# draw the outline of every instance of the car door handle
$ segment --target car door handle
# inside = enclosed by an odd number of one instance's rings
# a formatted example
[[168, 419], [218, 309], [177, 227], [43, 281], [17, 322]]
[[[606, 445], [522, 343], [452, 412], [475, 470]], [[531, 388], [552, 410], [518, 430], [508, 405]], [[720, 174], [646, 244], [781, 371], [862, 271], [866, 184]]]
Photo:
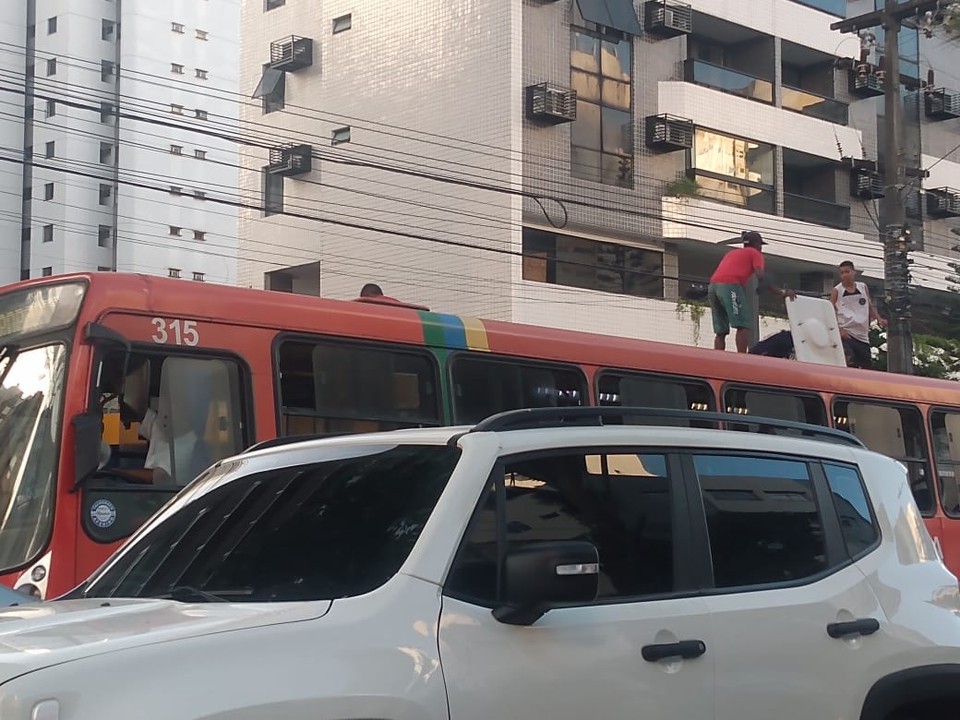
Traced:
[[678, 657], [690, 659], [698, 657], [702, 655], [706, 652], [706, 647], [705, 643], [699, 640], [688, 640], [675, 643], [659, 644], [655, 644], [644, 646], [641, 651], [643, 659], [649, 662], [656, 662], [663, 659], [673, 657]]
[[870, 635], [878, 631], [880, 627], [879, 621], [873, 618], [865, 618], [851, 621], [831, 623], [827, 625], [827, 632], [830, 637], [836, 639], [851, 635], [858, 635], [865, 636]]

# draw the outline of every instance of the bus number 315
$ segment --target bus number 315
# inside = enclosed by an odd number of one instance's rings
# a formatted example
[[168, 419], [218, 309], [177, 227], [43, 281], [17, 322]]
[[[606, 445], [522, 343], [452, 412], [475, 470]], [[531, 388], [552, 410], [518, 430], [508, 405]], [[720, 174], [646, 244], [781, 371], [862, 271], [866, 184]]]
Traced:
[[200, 339], [196, 321], [176, 319], [152, 318], [151, 321], [154, 327], [153, 341], [158, 344], [170, 344], [193, 346], [198, 345]]

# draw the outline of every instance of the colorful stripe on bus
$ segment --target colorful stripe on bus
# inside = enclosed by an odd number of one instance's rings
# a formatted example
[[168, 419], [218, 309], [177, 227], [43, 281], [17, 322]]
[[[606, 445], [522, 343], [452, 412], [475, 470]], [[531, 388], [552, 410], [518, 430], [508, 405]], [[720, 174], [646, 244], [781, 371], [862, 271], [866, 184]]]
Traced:
[[482, 320], [476, 318], [462, 317], [454, 315], [424, 311], [418, 311], [423, 325], [424, 341], [427, 346], [442, 347], [452, 350], [461, 349], [480, 351], [490, 351], [486, 329]]

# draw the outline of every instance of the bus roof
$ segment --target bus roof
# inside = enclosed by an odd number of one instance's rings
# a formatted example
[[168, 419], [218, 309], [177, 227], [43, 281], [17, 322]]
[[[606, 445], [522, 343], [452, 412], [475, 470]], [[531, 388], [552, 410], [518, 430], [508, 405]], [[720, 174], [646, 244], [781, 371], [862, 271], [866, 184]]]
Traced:
[[115, 273], [79, 273], [27, 281], [8, 286], [3, 290], [83, 279], [89, 283], [84, 315], [99, 317], [110, 311], [156, 314], [289, 331], [482, 351], [584, 365], [649, 371], [691, 377], [711, 377], [738, 382], [849, 395], [879, 397], [952, 405], [960, 405], [960, 386], [956, 382], [815, 364], [659, 342], [463, 317], [429, 311], [410, 305], [394, 306], [203, 283], [139, 274]]

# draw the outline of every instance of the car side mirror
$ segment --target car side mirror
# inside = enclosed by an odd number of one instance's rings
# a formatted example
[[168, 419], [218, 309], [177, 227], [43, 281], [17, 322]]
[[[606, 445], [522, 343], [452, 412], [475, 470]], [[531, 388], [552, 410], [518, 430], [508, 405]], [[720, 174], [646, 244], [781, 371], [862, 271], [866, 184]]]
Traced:
[[592, 543], [579, 541], [530, 543], [510, 550], [504, 559], [504, 603], [493, 610], [494, 617], [502, 623], [527, 626], [533, 624], [553, 606], [591, 602], [597, 597], [599, 586], [599, 558], [597, 549]]
[[74, 434], [75, 484], [79, 484], [98, 469], [100, 464], [100, 448], [102, 436], [102, 419], [97, 413], [85, 412], [74, 416], [72, 422]]

